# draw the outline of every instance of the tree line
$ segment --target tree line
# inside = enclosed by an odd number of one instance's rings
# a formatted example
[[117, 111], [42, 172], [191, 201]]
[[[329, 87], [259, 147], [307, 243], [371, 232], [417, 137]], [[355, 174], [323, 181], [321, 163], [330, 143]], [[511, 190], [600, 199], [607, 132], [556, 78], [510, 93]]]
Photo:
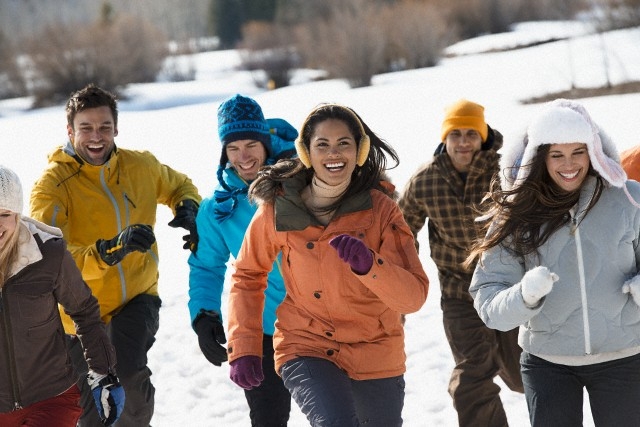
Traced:
[[[515, 22], [548, 19], [572, 19], [582, 12], [596, 9], [621, 26], [620, 19], [640, 14], [640, 0], [541, 0], [534, 2], [527, 0], [185, 0], [178, 2], [167, 0], [106, 0], [91, 2], [80, 0], [0, 0], [0, 98], [31, 95], [38, 106], [66, 98], [70, 92], [92, 81], [117, 93], [129, 83], [155, 81], [170, 55], [205, 49], [240, 49], [245, 69], [260, 71], [256, 84], [271, 87], [288, 85], [294, 69], [302, 67], [322, 70], [325, 78], [344, 78], [354, 87], [370, 85], [373, 74], [435, 65], [441, 58], [443, 48], [456, 41], [482, 34], [504, 32]], [[171, 79], [192, 79], [193, 73], [173, 72]]]

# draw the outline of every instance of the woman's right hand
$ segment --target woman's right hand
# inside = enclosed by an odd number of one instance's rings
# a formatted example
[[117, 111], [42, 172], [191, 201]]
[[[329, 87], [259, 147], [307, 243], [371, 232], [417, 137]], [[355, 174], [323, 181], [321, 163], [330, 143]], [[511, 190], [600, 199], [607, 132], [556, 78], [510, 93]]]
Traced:
[[559, 279], [558, 275], [552, 272], [550, 272], [548, 268], [543, 266], [538, 266], [526, 272], [521, 281], [521, 291], [525, 304], [529, 307], [534, 307], [538, 305], [539, 301], [551, 291], [553, 286], [553, 283]]

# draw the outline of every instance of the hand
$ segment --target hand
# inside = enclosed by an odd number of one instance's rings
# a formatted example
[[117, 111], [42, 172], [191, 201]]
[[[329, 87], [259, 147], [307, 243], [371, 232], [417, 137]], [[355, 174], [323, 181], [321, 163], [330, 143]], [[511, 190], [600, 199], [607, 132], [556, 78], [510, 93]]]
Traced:
[[112, 266], [120, 262], [128, 254], [134, 251], [144, 252], [148, 251], [156, 240], [152, 227], [145, 224], [133, 224], [123, 229], [120, 233], [110, 240], [105, 240], [101, 239], [96, 242], [97, 249], [102, 259], [108, 264]]
[[369, 249], [361, 240], [346, 234], [342, 234], [332, 239], [329, 243], [332, 247], [336, 249], [340, 258], [345, 262], [349, 263], [352, 270], [357, 274], [363, 275], [369, 272], [373, 263], [373, 255]]
[[521, 281], [521, 292], [526, 305], [530, 307], [536, 306], [540, 300], [552, 290], [553, 283], [559, 279], [558, 275], [549, 271], [547, 267], [542, 266], [538, 266], [526, 272]]
[[640, 306], [640, 275], [637, 275], [632, 278], [628, 280], [624, 283], [622, 289], [622, 293], [630, 293], [636, 305]]
[[227, 361], [227, 350], [221, 345], [227, 342], [223, 326], [220, 317], [217, 312], [211, 311], [201, 310], [194, 322], [194, 329], [198, 336], [198, 341], [201, 351], [209, 362], [216, 366], [221, 366], [222, 363]]
[[101, 421], [105, 426], [109, 426], [115, 423], [119, 418], [123, 410], [125, 402], [125, 393], [123, 388], [120, 384], [118, 378], [113, 374], [103, 375], [105, 374], [98, 374], [90, 370], [88, 375], [87, 380], [91, 388], [97, 410]]
[[196, 224], [196, 218], [199, 206], [194, 200], [186, 199], [178, 203], [175, 208], [176, 212], [174, 219], [169, 222], [168, 225], [175, 228], [180, 227], [186, 229], [190, 234], [183, 236], [184, 244], [182, 249], [190, 249], [194, 254], [197, 250], [197, 246], [199, 241]]
[[244, 389], [249, 390], [260, 385], [264, 379], [261, 358], [257, 356], [250, 355], [240, 357], [230, 363], [231, 370], [230, 371], [230, 379], [239, 386]]

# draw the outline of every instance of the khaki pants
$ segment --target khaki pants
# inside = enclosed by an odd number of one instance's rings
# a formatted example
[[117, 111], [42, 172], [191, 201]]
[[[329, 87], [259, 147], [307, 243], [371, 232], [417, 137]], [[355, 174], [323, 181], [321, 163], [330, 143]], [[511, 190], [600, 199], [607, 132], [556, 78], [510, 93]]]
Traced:
[[444, 328], [456, 365], [452, 373], [449, 385], [449, 391], [458, 414], [459, 426], [488, 427], [497, 427], [508, 426], [507, 418], [499, 395], [500, 387], [492, 381], [498, 374], [511, 390], [518, 392], [524, 392], [520, 370], [519, 358], [522, 351], [517, 342], [518, 328], [505, 332], [489, 329], [479, 317], [471, 301], [448, 298], [441, 300]]

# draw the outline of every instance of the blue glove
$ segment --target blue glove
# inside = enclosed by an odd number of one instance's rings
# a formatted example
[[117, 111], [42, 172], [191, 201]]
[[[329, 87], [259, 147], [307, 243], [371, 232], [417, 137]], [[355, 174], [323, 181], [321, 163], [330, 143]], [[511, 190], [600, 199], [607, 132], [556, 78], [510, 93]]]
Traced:
[[87, 380], [91, 388], [94, 399], [101, 422], [106, 426], [114, 424], [119, 418], [123, 410], [125, 402], [125, 393], [123, 388], [120, 384], [118, 378], [113, 374], [104, 375], [89, 371]]

